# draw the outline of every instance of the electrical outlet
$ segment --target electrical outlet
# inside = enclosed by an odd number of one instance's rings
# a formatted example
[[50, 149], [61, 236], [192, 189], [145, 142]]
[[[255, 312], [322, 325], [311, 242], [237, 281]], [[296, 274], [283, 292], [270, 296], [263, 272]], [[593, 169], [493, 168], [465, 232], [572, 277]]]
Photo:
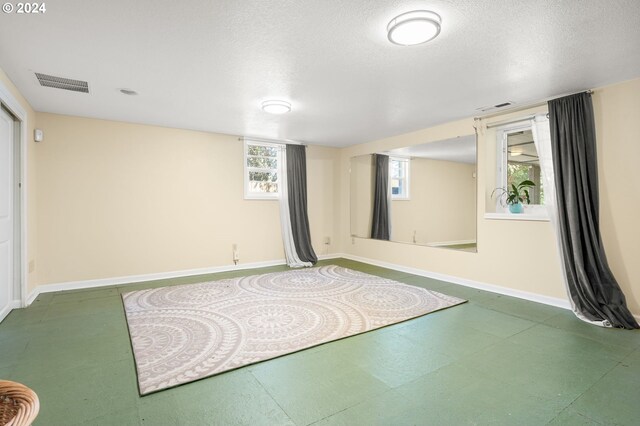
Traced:
[[330, 245], [331, 243], [331, 239], [328, 235], [326, 238], [325, 236], [323, 241], [325, 245]]
[[28, 269], [29, 273], [31, 273], [35, 271], [35, 260], [30, 260], [28, 264]]

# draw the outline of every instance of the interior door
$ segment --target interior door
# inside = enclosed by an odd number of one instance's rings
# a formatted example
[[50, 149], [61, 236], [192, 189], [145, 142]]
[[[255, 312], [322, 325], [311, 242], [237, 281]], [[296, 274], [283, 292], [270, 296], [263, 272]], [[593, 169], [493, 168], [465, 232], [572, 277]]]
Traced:
[[14, 122], [12, 117], [0, 107], [0, 322], [9, 313], [12, 302], [13, 272], [13, 236], [14, 230], [13, 217], [14, 213], [13, 204], [14, 193], [13, 188], [14, 172], [13, 168], [14, 162], [13, 152], [14, 138]]

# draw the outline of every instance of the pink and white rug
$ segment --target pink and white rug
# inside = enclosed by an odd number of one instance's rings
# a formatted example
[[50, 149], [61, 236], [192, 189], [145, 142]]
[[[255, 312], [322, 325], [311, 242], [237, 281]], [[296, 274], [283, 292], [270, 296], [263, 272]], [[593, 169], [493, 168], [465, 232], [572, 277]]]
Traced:
[[140, 395], [147, 394], [290, 353], [420, 316], [465, 302], [465, 300], [337, 266], [332, 265], [320, 267], [236, 278], [217, 281], [142, 290], [122, 294], [137, 370]]

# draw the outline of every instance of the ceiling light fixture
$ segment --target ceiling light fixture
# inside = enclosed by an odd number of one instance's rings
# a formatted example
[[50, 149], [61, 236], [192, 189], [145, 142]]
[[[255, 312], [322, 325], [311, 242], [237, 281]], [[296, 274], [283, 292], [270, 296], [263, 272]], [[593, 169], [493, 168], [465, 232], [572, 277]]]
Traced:
[[416, 10], [401, 14], [390, 21], [387, 27], [388, 37], [389, 41], [395, 44], [406, 46], [415, 45], [427, 42], [435, 38], [440, 33], [442, 21], [440, 15], [434, 12], [425, 10]]
[[291, 111], [291, 104], [288, 102], [280, 100], [268, 100], [263, 102], [262, 103], [262, 110], [268, 113], [275, 114], [282, 114], [287, 113]]

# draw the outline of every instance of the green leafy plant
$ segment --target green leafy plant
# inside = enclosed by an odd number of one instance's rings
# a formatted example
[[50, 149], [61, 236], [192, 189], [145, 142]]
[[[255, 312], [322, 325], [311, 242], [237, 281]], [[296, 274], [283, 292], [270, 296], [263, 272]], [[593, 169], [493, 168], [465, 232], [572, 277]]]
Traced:
[[529, 189], [535, 187], [535, 183], [530, 180], [525, 180], [517, 184], [511, 184], [511, 186], [506, 188], [501, 187], [494, 190], [491, 196], [497, 195], [502, 205], [504, 202], [508, 205], [512, 205], [525, 202], [530, 205], [530, 200]]

